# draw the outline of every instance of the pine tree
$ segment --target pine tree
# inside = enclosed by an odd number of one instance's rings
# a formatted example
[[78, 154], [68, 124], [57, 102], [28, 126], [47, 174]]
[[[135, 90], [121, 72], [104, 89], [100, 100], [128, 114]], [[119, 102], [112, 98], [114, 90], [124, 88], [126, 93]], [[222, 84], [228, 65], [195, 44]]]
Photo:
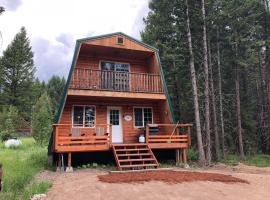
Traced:
[[191, 75], [192, 89], [195, 112], [195, 120], [196, 126], [197, 140], [199, 155], [199, 162], [201, 166], [205, 165], [205, 154], [203, 148], [202, 138], [201, 131], [201, 126], [199, 108], [198, 96], [197, 85], [197, 81], [195, 68], [194, 63], [194, 58], [193, 49], [191, 32], [190, 27], [189, 7], [188, 0], [186, 0], [185, 5], [186, 3], [186, 19], [187, 33], [187, 37], [190, 55], [190, 69]]
[[42, 145], [47, 145], [49, 140], [50, 135], [52, 131], [52, 120], [51, 105], [50, 100], [46, 92], [38, 99], [38, 100], [33, 109], [32, 120], [32, 133], [34, 138], [37, 142], [38, 143]]
[[34, 79], [34, 74], [35, 70], [33, 58], [33, 53], [30, 45], [30, 41], [27, 37], [26, 31], [24, 27], [22, 27], [19, 33], [17, 33], [15, 37], [11, 43], [3, 53], [3, 55], [0, 61], [1, 68], [3, 72], [2, 96], [1, 100], [2, 100], [1, 104], [11, 105], [16, 106], [24, 117], [29, 119], [31, 111], [31, 103], [32, 105], [31, 96], [31, 85]]
[[65, 83], [66, 82], [64, 77], [60, 78], [59, 76], [52, 76], [49, 80], [47, 84], [47, 92], [51, 100], [52, 108], [52, 112], [54, 116], [57, 111], [57, 109], [59, 105], [63, 92], [64, 91]]
[[2, 6], [0, 6], [0, 16], [5, 10], [6, 9]]
[[8, 110], [7, 108], [3, 109], [3, 112], [0, 113], [0, 137], [2, 141], [9, 139], [11, 137], [15, 137], [16, 135], [16, 129], [18, 124], [19, 118], [19, 116], [17, 108], [13, 106], [9, 106]]

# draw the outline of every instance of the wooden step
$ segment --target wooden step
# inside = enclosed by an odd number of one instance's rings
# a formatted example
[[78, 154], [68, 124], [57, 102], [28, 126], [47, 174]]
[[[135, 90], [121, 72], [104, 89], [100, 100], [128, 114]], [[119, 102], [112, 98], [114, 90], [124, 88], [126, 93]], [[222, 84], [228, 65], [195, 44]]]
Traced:
[[133, 156], [151, 156], [151, 154], [149, 153], [137, 153], [135, 154], [118, 154], [118, 157]]
[[143, 161], [155, 161], [155, 159], [153, 158], [144, 158], [140, 159], [127, 159], [119, 160], [120, 164], [122, 162], [130, 162]]
[[133, 151], [147, 151], [150, 149], [146, 148], [141, 149], [137, 148], [139, 149], [134, 148], [136, 149], [115, 149], [116, 152], [120, 152]]
[[158, 168], [159, 164], [156, 159], [152, 151], [147, 144], [113, 144], [112, 147], [117, 166], [119, 170], [130, 168], [131, 169], [135, 169], [140, 168], [144, 169], [151, 168]]
[[143, 167], [141, 168], [146, 167], [158, 167], [158, 164], [137, 164], [135, 165], [121, 165], [121, 168], [134, 168]]
[[136, 146], [147, 146], [147, 144], [137, 143], [133, 143], [131, 144], [113, 144], [115, 148], [116, 147], [123, 147]]

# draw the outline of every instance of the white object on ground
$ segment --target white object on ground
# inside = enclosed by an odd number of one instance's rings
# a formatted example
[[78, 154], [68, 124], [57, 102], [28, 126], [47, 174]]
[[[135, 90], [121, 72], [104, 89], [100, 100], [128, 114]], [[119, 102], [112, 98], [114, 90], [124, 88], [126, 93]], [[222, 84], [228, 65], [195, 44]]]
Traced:
[[8, 139], [5, 143], [5, 147], [7, 148], [20, 146], [22, 143], [20, 140], [16, 139]]
[[44, 200], [46, 198], [46, 194], [37, 194], [33, 195], [30, 199], [31, 200]]
[[66, 173], [67, 171], [68, 173], [73, 172], [73, 168], [71, 167], [67, 167], [66, 169]]

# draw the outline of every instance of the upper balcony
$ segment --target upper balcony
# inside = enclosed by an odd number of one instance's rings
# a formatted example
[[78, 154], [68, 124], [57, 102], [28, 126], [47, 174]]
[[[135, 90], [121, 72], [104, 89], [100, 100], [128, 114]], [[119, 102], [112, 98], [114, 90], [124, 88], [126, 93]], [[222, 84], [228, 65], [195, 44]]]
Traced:
[[76, 68], [73, 73], [70, 85], [69, 84], [69, 89], [78, 90], [92, 90], [103, 91], [124, 92], [143, 93], [164, 94], [164, 90], [162, 84], [161, 78], [159, 74], [140, 73], [105, 70], [101, 70], [86, 68]]
[[[160, 73], [160, 66], [154, 50], [143, 45], [125, 36], [119, 34], [105, 38], [101, 38], [93, 40], [87, 40], [82, 42], [78, 51], [73, 69], [69, 86], [68, 95], [71, 96], [108, 97], [126, 98], [135, 99], [147, 99], [166, 100], [163, 83]], [[123, 40], [121, 44], [118, 42], [119, 38]]]

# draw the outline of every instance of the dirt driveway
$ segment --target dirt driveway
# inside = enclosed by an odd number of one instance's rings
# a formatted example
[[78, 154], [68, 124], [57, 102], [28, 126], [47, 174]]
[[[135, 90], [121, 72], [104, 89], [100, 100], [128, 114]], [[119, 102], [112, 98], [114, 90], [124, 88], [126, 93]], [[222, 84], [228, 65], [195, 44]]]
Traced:
[[170, 184], [162, 182], [153, 181], [142, 183], [108, 183], [100, 182], [96, 176], [106, 174], [108, 173], [105, 171], [91, 169], [79, 170], [72, 173], [53, 173], [49, 175], [53, 177], [53, 186], [50, 190], [47, 197], [48, 200], [98, 200], [108, 200], [113, 199], [122, 200], [129, 199], [127, 200], [139, 199], [146, 200], [150, 199], [161, 200], [167, 199], [196, 200], [206, 200], [235, 200], [266, 200], [270, 199], [270, 168], [259, 168], [240, 165], [236, 167], [228, 167], [220, 165], [213, 168], [205, 170], [195, 170], [202, 172], [211, 172], [224, 174], [243, 179], [249, 182], [249, 184], [241, 183], [227, 183], [203, 181], [186, 182], [175, 184]]

